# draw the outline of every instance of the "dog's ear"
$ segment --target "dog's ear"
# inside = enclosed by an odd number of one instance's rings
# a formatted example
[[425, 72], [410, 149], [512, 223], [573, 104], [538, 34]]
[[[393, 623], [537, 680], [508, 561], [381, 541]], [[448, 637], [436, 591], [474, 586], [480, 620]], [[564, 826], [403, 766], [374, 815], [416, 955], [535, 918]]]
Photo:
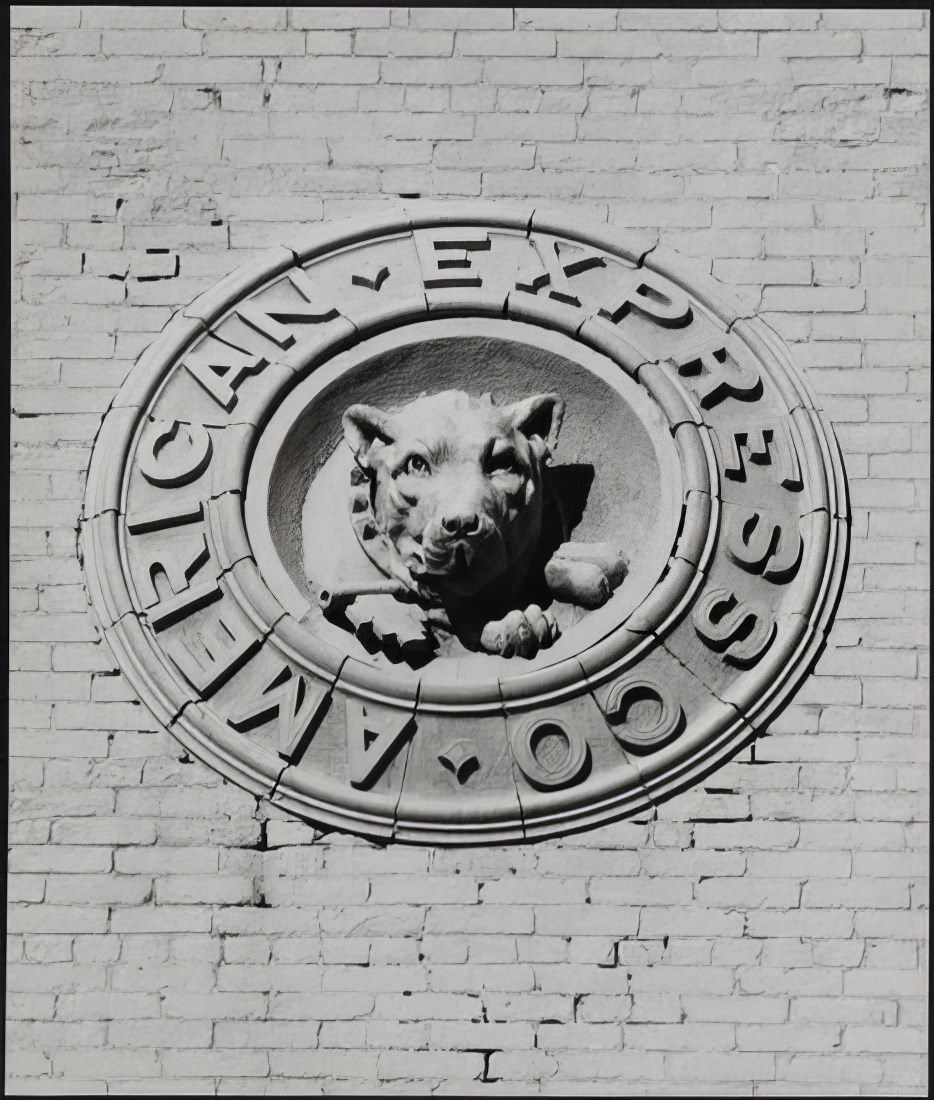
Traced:
[[344, 437], [354, 454], [356, 461], [361, 467], [369, 468], [374, 448], [395, 442], [395, 434], [391, 419], [381, 410], [373, 406], [362, 404], [354, 404], [345, 411], [342, 418]]
[[549, 453], [556, 447], [565, 408], [565, 401], [555, 393], [535, 395], [517, 402], [511, 407], [510, 416], [514, 428], [521, 432], [530, 440], [537, 436], [545, 443]]

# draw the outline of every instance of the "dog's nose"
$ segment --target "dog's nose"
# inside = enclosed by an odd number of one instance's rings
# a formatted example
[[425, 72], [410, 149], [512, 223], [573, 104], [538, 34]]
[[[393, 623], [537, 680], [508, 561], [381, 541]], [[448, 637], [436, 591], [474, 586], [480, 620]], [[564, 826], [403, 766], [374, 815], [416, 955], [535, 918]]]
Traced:
[[442, 527], [447, 534], [458, 536], [468, 536], [476, 533], [479, 529], [479, 518], [476, 513], [464, 514], [442, 517]]

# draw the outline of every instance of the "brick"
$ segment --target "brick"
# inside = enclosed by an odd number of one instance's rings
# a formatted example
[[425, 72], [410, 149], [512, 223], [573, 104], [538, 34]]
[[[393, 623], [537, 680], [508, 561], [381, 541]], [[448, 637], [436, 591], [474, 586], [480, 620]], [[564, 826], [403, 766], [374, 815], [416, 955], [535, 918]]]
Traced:
[[324, 1020], [344, 1020], [370, 1016], [374, 1007], [374, 998], [370, 993], [341, 991], [322, 993], [274, 993], [269, 999], [269, 1015], [271, 1019], [284, 1020], [305, 1020], [309, 1018]]
[[858, 56], [864, 52], [861, 48], [863, 40], [860, 34], [854, 31], [770, 31], [759, 35], [759, 57], [815, 57]]
[[151, 821], [139, 820], [117, 817], [109, 818], [88, 818], [60, 819], [54, 822], [52, 832], [53, 843], [79, 845], [85, 844], [96, 845], [148, 844], [155, 840], [155, 827]]
[[[195, 7], [184, 10], [184, 25], [189, 28], [212, 31], [219, 30], [256, 32], [261, 31], [283, 29], [286, 25], [286, 12], [275, 8], [239, 6], [235, 8], [225, 7]], [[296, 9], [294, 15], [302, 9]], [[293, 21], [293, 26], [298, 25]]]
[[279, 30], [241, 32], [243, 31], [209, 31], [203, 38], [203, 53], [208, 56], [250, 56], [254, 57], [271, 56], [305, 55], [305, 39], [303, 34]]
[[107, 911], [106, 907], [74, 906], [63, 905], [57, 906], [43, 904], [34, 906], [30, 905], [12, 906], [8, 914], [8, 931], [14, 933], [18, 931], [62, 933], [103, 932], [107, 927]]
[[26, 871], [79, 874], [110, 871], [112, 865], [112, 850], [106, 847], [96, 848], [61, 845], [39, 847], [41, 846], [20, 845], [10, 856], [9, 865], [9, 873], [28, 872]]
[[792, 77], [796, 85], [884, 84], [889, 80], [889, 59], [870, 58], [855, 60], [827, 60], [821, 59], [794, 60], [791, 65]]
[[182, 30], [161, 30], [105, 30], [103, 34], [102, 51], [105, 55], [163, 56], [167, 54], [173, 55], [202, 54], [202, 37], [200, 33]]
[[512, 33], [485, 31], [458, 31], [456, 38], [456, 52], [465, 56], [509, 56], [514, 57], [529, 56], [554, 57], [556, 53], [556, 39], [554, 33], [542, 31], [525, 31], [521, 33]]
[[583, 75], [582, 61], [575, 59], [545, 59], [537, 60], [516, 59], [502, 60], [494, 59], [484, 63], [484, 77], [489, 83], [508, 85], [577, 85], [581, 83]]
[[862, 32], [863, 56], [869, 57], [875, 55], [889, 56], [896, 55], [927, 55], [929, 47], [929, 36], [921, 29], [913, 30], [867, 29]]
[[286, 1075], [298, 1078], [358, 1077], [363, 1080], [375, 1080], [378, 1060], [378, 1054], [372, 1051], [315, 1050], [269, 1051], [269, 1068], [274, 1076]]
[[558, 55], [590, 58], [611, 57], [636, 58], [726, 56], [756, 56], [756, 34], [719, 35], [687, 32], [650, 32], [635, 30], [616, 35], [573, 33], [558, 35]]
[[379, 1054], [377, 1065], [377, 1076], [379, 1080], [385, 1080], [438, 1078], [445, 1080], [462, 1076], [464, 1080], [475, 1079], [484, 1072], [484, 1056], [479, 1052], [467, 1053], [422, 1051], [388, 1052], [384, 1051]]
[[289, 26], [301, 29], [353, 29], [368, 27], [388, 27], [390, 11], [376, 8], [339, 6], [333, 7], [323, 6], [319, 7], [297, 7], [289, 10]]
[[449, 28], [458, 30], [487, 29], [510, 29], [513, 25], [513, 14], [510, 9], [502, 8], [454, 7], [434, 8], [427, 7], [409, 9], [408, 25], [413, 28]]
[[617, 27], [621, 30], [661, 29], [666, 30], [716, 30], [718, 25], [716, 13], [712, 10], [705, 10], [674, 8], [669, 9], [647, 8], [624, 8], [617, 11]]
[[627, 1048], [636, 1049], [670, 1051], [700, 1049], [707, 1051], [733, 1050], [737, 1032], [732, 1024], [702, 1023], [683, 1022], [675, 1025], [627, 1023], [624, 1027], [624, 1042]]
[[228, 904], [242, 904], [251, 900], [253, 891], [252, 879], [244, 876], [232, 876], [214, 875], [208, 879], [201, 875], [172, 874], [164, 878], [158, 878], [155, 882], [155, 895], [157, 905]]
[[81, 27], [122, 28], [126, 29], [169, 28], [182, 26], [183, 14], [182, 9], [141, 8], [132, 6], [114, 5], [107, 12], [95, 7], [85, 8], [81, 13]]
[[379, 879], [371, 885], [367, 898], [375, 903], [385, 903], [392, 904], [403, 902], [414, 904], [455, 904], [470, 903], [477, 900], [478, 888], [476, 881], [459, 877], [455, 879], [436, 879], [398, 874]]
[[515, 26], [523, 30], [541, 28], [547, 28], [583, 30], [613, 30], [616, 26], [617, 14], [610, 9], [577, 8], [517, 8], [515, 12]]
[[155, 993], [124, 993], [101, 992], [97, 993], [82, 993], [60, 994], [57, 1003], [57, 1018], [64, 1020], [127, 1020], [148, 1019], [159, 1016], [159, 1000]]
[[265, 1052], [244, 1050], [234, 1051], [214, 1051], [204, 1050], [190, 1051], [171, 1050], [161, 1052], [160, 1059], [163, 1069], [168, 1077], [216, 1077], [223, 1074], [242, 1078], [265, 1077], [269, 1074], [269, 1062]]
[[51, 32], [37, 36], [30, 32], [14, 33], [12, 44], [12, 52], [18, 56], [68, 56], [93, 55], [99, 53], [101, 37], [98, 32], [90, 31], [68, 30]]
[[78, 8], [52, 7], [44, 5], [13, 5], [10, 10], [10, 27], [15, 28], [44, 29], [70, 27], [78, 27], [82, 13]]
[[557, 1077], [563, 1080], [575, 1081], [579, 1080], [603, 1082], [605, 1089], [607, 1080], [632, 1079], [642, 1082], [662, 1079], [664, 1061], [662, 1055], [655, 1052], [632, 1051], [614, 1052], [589, 1052], [583, 1053], [568, 1053], [561, 1056]]
[[[481, 64], [478, 60], [461, 58], [401, 60], [391, 58], [383, 60], [371, 62], [374, 66], [378, 65], [381, 82], [390, 85], [400, 83], [409, 84], [454, 85], [473, 84], [478, 81], [481, 70]], [[362, 63], [371, 59], [360, 59]]]
[[56, 1053], [53, 1064], [57, 1072], [68, 1078], [112, 1078], [120, 1076], [149, 1079], [158, 1077], [160, 1073], [160, 1064], [153, 1049], [124, 1050], [97, 1049], [92, 1051], [62, 1050]]
[[453, 53], [454, 34], [448, 31], [436, 30], [363, 30], [356, 31], [354, 42], [354, 52], [359, 56], [373, 55], [382, 57], [389, 56], [418, 57], [429, 56], [449, 56]]

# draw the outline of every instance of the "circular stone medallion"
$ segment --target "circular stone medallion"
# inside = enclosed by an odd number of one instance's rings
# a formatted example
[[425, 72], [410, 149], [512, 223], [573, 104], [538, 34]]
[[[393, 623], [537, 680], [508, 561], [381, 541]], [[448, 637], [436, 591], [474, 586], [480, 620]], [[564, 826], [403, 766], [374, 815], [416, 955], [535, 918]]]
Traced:
[[606, 227], [584, 229], [523, 210], [426, 204], [382, 217], [323, 227], [235, 271], [175, 316], [137, 363], [104, 419], [93, 452], [81, 526], [88, 589], [116, 659], [141, 699], [184, 746], [227, 778], [322, 827], [411, 842], [453, 844], [502, 843], [557, 835], [644, 811], [702, 778], [765, 727], [811, 670], [830, 627], [846, 568], [849, 519], [845, 475], [833, 432], [775, 333], [664, 247]]

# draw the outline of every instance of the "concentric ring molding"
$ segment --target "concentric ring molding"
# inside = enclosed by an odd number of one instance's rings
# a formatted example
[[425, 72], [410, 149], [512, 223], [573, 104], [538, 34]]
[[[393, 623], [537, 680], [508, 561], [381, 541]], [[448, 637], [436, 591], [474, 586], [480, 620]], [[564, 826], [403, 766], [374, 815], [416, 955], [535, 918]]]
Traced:
[[[566, 833], [645, 811], [708, 774], [762, 730], [803, 681], [823, 647], [842, 588], [850, 534], [844, 465], [830, 425], [777, 335], [709, 278], [697, 277], [679, 257], [647, 238], [606, 227], [581, 227], [524, 209], [468, 204], [421, 204], [374, 217], [314, 228], [238, 269], [177, 313], [137, 363], [101, 423], [90, 467], [80, 535], [89, 595], [120, 667], [143, 702], [183, 745], [226, 778], [321, 826], [413, 843], [474, 844], [514, 842]], [[309, 631], [271, 589], [244, 519], [243, 502], [250, 464], [269, 420], [303, 381], [339, 354], [387, 331], [442, 318], [479, 316], [552, 329], [611, 363], [651, 398], [668, 424], [671, 451], [680, 465], [681, 519], [652, 591], [627, 615], [573, 656], [492, 675], [484, 682], [444, 685], [407, 668], [388, 674]], [[172, 408], [171, 388], [186, 354], [236, 315], [236, 306], [319, 264], [365, 261], [368, 248], [417, 256], [413, 233], [458, 241], [452, 230], [487, 232], [492, 246], [470, 256], [480, 286], [435, 288], [411, 276], [401, 290], [349, 308], [326, 322], [305, 327], [244, 382], [237, 406], [197, 420], [197, 406]], [[250, 637], [247, 656], [203, 699], [165, 646], [191, 622], [154, 629], [167, 594], [147, 609], [141, 596], [136, 538], [126, 524], [152, 503], [133, 463], [143, 427], [167, 405], [178, 425], [206, 423], [214, 447], [209, 471], [197, 485], [208, 558], [176, 593], [186, 599], [206, 575], [218, 591], [204, 607], [227, 609]], [[245, 730], [232, 724], [236, 704], [264, 699], [262, 675], [284, 665], [323, 701], [303, 745], [286, 751], [276, 741], [277, 713]], [[656, 745], [616, 735], [614, 705], [621, 682], [666, 684], [684, 712], [683, 730]], [[696, 623], [699, 596], [715, 590], [731, 593], [736, 605], [776, 619], [770, 643], [761, 654], [743, 654], [742, 629], [724, 645], [717, 622]], [[735, 562], [751, 556], [745, 544], [752, 512], [779, 532], [777, 545], [799, 532], [803, 549], [797, 573], [783, 586]], [[515, 741], [542, 721], [564, 731], [578, 766], [557, 788], [528, 780], [528, 744]], [[403, 729], [375, 780], [355, 785], [350, 742], [366, 707], [389, 729]], [[700, 399], [716, 343], [739, 378], [752, 362], [762, 382], [758, 399], [741, 387], [722, 400]], [[637, 305], [601, 312], [622, 279], [633, 292], [691, 304], [687, 323], [656, 322]], [[478, 786], [457, 785], [438, 761], [450, 742], [480, 754]], [[519, 266], [531, 256], [544, 257], [548, 275], [530, 293]], [[586, 260], [561, 268], [560, 248]]]

